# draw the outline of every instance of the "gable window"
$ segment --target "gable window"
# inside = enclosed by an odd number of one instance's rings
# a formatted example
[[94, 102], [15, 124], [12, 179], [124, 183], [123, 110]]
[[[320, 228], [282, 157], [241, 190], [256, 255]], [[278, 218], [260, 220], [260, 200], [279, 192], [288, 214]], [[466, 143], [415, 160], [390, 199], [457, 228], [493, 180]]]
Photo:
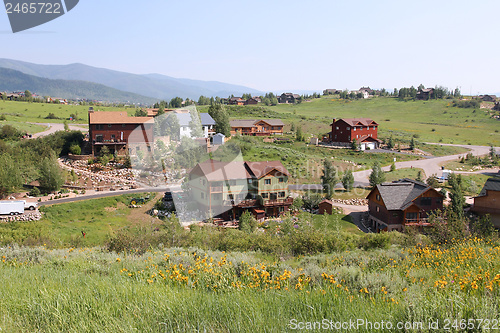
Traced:
[[420, 204], [423, 206], [430, 206], [432, 203], [432, 198], [430, 197], [422, 197], [420, 201]]
[[380, 194], [377, 194], [376, 196], [376, 200], [380, 201], [381, 197], [380, 198]]
[[265, 185], [270, 185], [271, 183], [271, 179], [265, 179]]
[[284, 178], [282, 177], [279, 178], [279, 183], [283, 183], [284, 182]]

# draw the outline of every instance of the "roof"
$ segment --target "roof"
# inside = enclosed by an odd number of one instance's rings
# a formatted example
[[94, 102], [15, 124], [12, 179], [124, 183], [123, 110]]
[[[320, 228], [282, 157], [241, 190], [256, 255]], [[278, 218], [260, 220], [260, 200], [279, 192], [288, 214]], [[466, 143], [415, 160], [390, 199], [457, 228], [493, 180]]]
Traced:
[[[175, 112], [174, 114], [177, 116], [179, 123], [180, 126], [189, 126], [190, 123], [192, 118], [191, 117], [190, 113], [181, 113]], [[213, 118], [207, 113], [200, 113], [200, 115], [201, 125], [204, 126], [215, 125], [215, 122]]]
[[432, 188], [421, 182], [406, 178], [390, 183], [385, 183], [377, 185], [376, 189], [378, 189], [382, 200], [388, 210], [403, 210], [412, 205], [414, 199], [415, 199], [427, 191]]
[[200, 113], [200, 118], [202, 126], [214, 125], [216, 124], [214, 119], [207, 113]]
[[280, 161], [247, 162], [243, 161], [222, 162], [214, 160], [209, 160], [199, 164], [191, 170], [190, 174], [195, 174], [204, 175], [208, 181], [222, 181], [232, 179], [244, 179], [255, 178], [259, 179], [263, 177], [273, 170], [280, 172], [285, 175], [289, 175], [288, 170], [284, 167]]
[[230, 122], [230, 126], [233, 127], [255, 127], [255, 124], [260, 121], [266, 122], [268, 124], [272, 126], [284, 126], [284, 123], [279, 119], [261, 119], [257, 120], [253, 119], [238, 119], [236, 120], [231, 120]]
[[208, 181], [222, 181], [232, 179], [245, 179], [252, 178], [252, 175], [250, 174], [245, 166], [245, 162], [243, 161], [222, 162], [213, 160], [209, 160], [198, 164], [190, 173], [197, 173], [197, 169], [206, 177]]
[[217, 134], [213, 135], [213, 137], [220, 137], [225, 138], [225, 135], [221, 133], [215, 133]]
[[280, 161], [263, 161], [261, 162], [245, 162], [248, 167], [253, 175], [258, 179], [262, 178], [270, 172], [274, 170], [276, 170], [281, 173], [285, 175], [289, 175], [288, 171], [283, 165]]
[[99, 111], [95, 112], [89, 112], [89, 124], [136, 124], [149, 123], [153, 124], [154, 120], [150, 117], [131, 117], [127, 115], [127, 112], [123, 111]]
[[500, 178], [489, 178], [486, 182], [479, 195], [477, 196], [480, 197], [485, 196], [487, 195], [487, 191], [500, 191]]
[[362, 125], [363, 126], [369, 126], [373, 124], [379, 125], [375, 121], [369, 118], [342, 118], [337, 120], [334, 122], [343, 121], [352, 126]]
[[373, 142], [377, 142], [382, 143], [382, 141], [376, 138], [374, 138], [368, 135], [365, 135], [357, 139], [356, 140], [356, 141], [358, 144], [364, 142], [369, 142], [369, 141]]

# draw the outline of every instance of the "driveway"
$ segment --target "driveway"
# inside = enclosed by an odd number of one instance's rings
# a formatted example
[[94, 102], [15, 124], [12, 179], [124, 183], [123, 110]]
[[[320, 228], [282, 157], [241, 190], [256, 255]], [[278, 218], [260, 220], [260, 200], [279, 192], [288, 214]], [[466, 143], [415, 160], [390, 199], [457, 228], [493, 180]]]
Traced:
[[[35, 138], [46, 136], [54, 133], [58, 131], [64, 131], [64, 124], [60, 123], [32, 123], [38, 125], [46, 126], [49, 128], [48, 129], [42, 132], [36, 133], [31, 136]], [[87, 132], [88, 130], [88, 126], [81, 124], [77, 124], [73, 125], [68, 123], [70, 131], [71, 130], [73, 130]]]

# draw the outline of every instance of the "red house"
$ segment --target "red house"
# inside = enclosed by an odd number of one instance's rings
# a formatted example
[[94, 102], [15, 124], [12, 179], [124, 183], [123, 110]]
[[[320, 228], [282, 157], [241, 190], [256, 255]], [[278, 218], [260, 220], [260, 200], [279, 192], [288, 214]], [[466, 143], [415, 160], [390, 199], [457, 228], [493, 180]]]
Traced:
[[431, 211], [443, 209], [443, 200], [444, 196], [439, 192], [425, 184], [414, 180], [405, 178], [391, 183], [385, 183], [378, 185], [369, 193], [367, 197], [369, 204], [369, 225], [375, 232], [396, 230], [403, 231], [403, 226], [429, 226], [428, 220], [428, 216]]
[[143, 148], [149, 151], [151, 150], [154, 142], [153, 135], [154, 118], [150, 117], [129, 117], [126, 111], [120, 111], [106, 112], [89, 110], [89, 138], [91, 145], [93, 155], [97, 155], [103, 146], [107, 146], [111, 154], [125, 155], [128, 151], [129, 147], [129, 143], [134, 143], [134, 147], [137, 151]]
[[377, 139], [378, 131], [378, 123], [371, 119], [367, 118], [352, 118], [336, 119], [334, 118], [331, 125], [332, 131], [328, 133], [330, 142], [338, 145], [349, 146], [354, 139], [361, 149], [361, 150], [370, 149], [375, 149], [379, 147], [381, 140]]

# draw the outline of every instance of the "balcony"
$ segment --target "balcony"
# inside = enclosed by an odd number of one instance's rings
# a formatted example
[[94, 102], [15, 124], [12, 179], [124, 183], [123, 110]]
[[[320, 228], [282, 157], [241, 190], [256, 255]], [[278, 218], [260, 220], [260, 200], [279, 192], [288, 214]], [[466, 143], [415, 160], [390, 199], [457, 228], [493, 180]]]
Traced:
[[265, 200], [264, 201], [264, 206], [280, 206], [291, 205], [293, 202], [293, 198], [283, 198], [283, 199]]
[[221, 186], [212, 186], [211, 185], [210, 190], [212, 193], [217, 192], [223, 192], [223, 187]]
[[405, 219], [405, 223], [404, 224], [408, 226], [430, 226], [430, 223], [428, 222], [428, 218], [416, 218], [414, 219]]

